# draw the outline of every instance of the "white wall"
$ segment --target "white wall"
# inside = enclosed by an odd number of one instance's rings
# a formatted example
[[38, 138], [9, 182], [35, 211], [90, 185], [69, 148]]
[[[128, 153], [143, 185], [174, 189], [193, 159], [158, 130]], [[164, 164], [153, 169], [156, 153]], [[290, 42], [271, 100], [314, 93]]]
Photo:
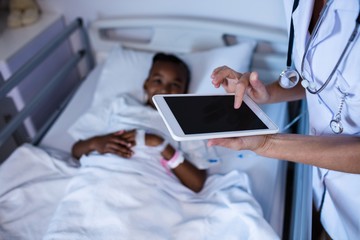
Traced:
[[284, 11], [282, 3], [283, 0], [37, 0], [44, 11], [58, 12], [63, 13], [67, 22], [72, 20], [77, 17], [81, 17], [87, 22], [95, 19], [107, 17], [138, 16], [169, 16], [202, 17], [226, 20], [235, 21], [248, 22], [250, 18], [252, 23], [275, 27], [282, 29], [286, 29]]

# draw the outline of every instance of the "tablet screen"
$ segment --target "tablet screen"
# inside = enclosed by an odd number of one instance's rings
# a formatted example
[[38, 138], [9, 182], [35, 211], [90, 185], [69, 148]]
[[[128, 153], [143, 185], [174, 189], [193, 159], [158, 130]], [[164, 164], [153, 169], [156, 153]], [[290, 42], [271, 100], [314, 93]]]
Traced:
[[170, 97], [164, 97], [165, 100], [169, 107], [185, 134], [197, 134], [213, 132], [226, 132], [235, 131], [252, 130], [269, 129], [243, 101], [240, 109], [234, 109], [233, 105], [234, 103], [234, 95], [215, 95], [213, 96], [202, 96], [200, 97], [196, 96], [178, 97], [174, 96]]

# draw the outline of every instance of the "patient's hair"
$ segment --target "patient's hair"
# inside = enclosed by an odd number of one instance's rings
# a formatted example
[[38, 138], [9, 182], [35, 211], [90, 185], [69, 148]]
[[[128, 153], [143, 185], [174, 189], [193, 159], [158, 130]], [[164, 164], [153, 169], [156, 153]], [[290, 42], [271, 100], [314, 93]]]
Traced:
[[171, 62], [177, 64], [178, 64], [183, 67], [184, 67], [186, 75], [186, 79], [185, 92], [188, 92], [188, 90], [190, 82], [190, 71], [188, 65], [182, 60], [178, 57], [172, 54], [167, 54], [160, 52], [161, 53], [156, 53], [153, 58], [152, 63], [153, 64], [156, 62], [160, 61], [167, 62]]

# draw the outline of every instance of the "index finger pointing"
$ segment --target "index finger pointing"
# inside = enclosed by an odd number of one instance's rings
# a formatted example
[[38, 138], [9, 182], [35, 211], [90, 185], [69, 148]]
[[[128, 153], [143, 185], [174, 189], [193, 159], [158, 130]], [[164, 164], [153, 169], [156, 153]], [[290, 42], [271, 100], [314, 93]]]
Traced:
[[240, 83], [239, 83], [235, 85], [235, 92], [234, 107], [235, 109], [239, 109], [241, 105], [243, 100], [243, 96], [245, 92], [245, 89], [244, 84]]

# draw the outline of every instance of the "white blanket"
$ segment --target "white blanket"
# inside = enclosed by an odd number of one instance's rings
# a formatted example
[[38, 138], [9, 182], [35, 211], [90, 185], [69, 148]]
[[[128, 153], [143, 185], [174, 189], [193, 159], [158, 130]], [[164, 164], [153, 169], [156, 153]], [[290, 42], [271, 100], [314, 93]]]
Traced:
[[212, 175], [207, 180], [204, 188], [198, 195], [182, 185], [174, 175], [168, 175], [161, 165], [150, 157], [140, 154], [131, 159], [118, 158], [110, 155], [94, 155], [82, 158], [82, 167], [79, 174], [72, 179], [66, 194], [59, 206], [50, 224], [45, 240], [56, 239], [148, 239], [217, 239], [274, 239], [278, 238], [267, 222], [263, 219], [261, 210], [258, 204], [249, 192], [247, 175], [234, 171], [224, 175]]
[[106, 101], [91, 108], [70, 127], [69, 132], [76, 140], [82, 139], [86, 139], [90, 137], [118, 131], [120, 130], [141, 129], [159, 134], [169, 141], [176, 148], [183, 151], [187, 159], [189, 160], [199, 168], [204, 169], [220, 162], [220, 158], [218, 157], [214, 148], [206, 148], [206, 141], [191, 141], [177, 142], [172, 139], [159, 113], [154, 109], [143, 104], [129, 94], [122, 94], [111, 101]]
[[[138, 145], [134, 148], [135, 155], [130, 159], [126, 159], [110, 154], [102, 155], [95, 153], [82, 157], [80, 162], [82, 166], [78, 175], [72, 179], [65, 195], [51, 221], [44, 240], [57, 239], [156, 239], [279, 239], [270, 226], [263, 218], [261, 208], [251, 194], [248, 181], [247, 175], [234, 170], [226, 175], [215, 175], [209, 176], [203, 189], [200, 193], [195, 193], [180, 183], [176, 176], [167, 173], [159, 162], [160, 154], [158, 148]], [[110, 108], [102, 108], [102, 114], [90, 111], [72, 127], [71, 132], [80, 138], [84, 138], [105, 132], [112, 132], [120, 129], [143, 128], [167, 135], [163, 127], [153, 128], [160, 124], [157, 112], [125, 97], [113, 102]], [[194, 163], [200, 167], [205, 167], [209, 166], [206, 158], [207, 150], [203, 141], [194, 142], [190, 144], [180, 146], [185, 151]], [[97, 129], [90, 128], [96, 122]], [[186, 152], [191, 147], [193, 151]]]
[[74, 167], [70, 156], [59, 152], [51, 151], [45, 151], [29, 144], [25, 144], [15, 150], [13, 153], [0, 167], [0, 239], [8, 240], [37, 240], [42, 238], [46, 232], [48, 223], [56, 209], [58, 203], [59, 203], [72, 176], [77, 173], [78, 168]]

